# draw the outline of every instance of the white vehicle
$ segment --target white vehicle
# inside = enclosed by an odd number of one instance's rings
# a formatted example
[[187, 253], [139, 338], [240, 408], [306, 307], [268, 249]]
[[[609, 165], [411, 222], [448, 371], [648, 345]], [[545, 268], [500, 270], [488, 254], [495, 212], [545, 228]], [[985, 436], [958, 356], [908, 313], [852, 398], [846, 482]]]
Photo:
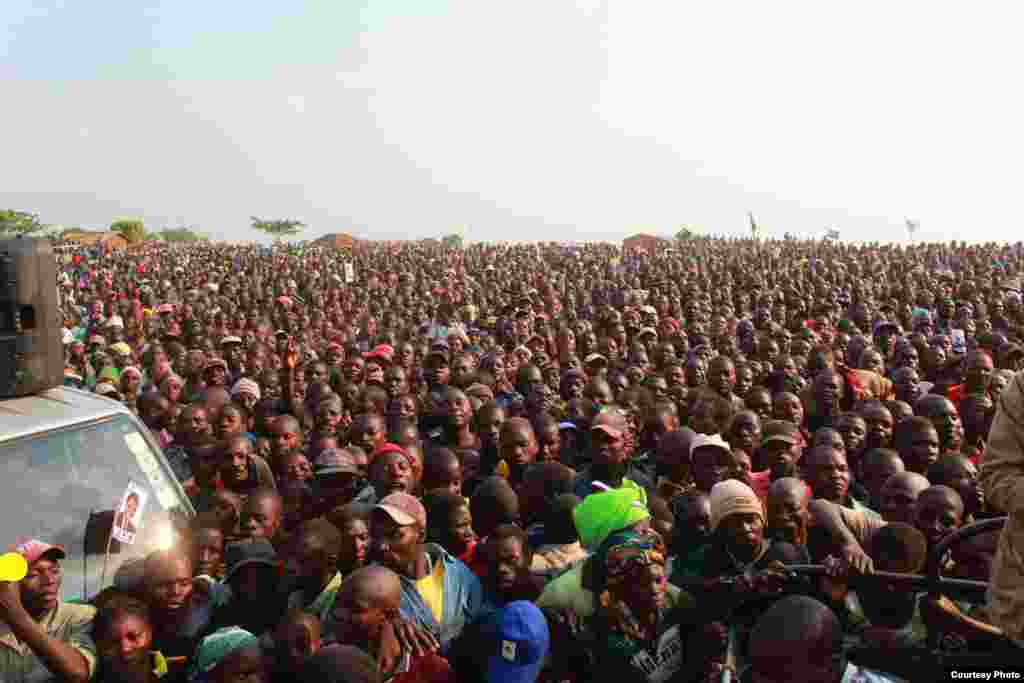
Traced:
[[0, 541], [0, 553], [24, 536], [65, 547], [63, 594], [65, 600], [87, 600], [111, 583], [118, 568], [128, 560], [142, 557], [154, 550], [173, 546], [177, 532], [195, 512], [149, 430], [123, 404], [86, 392], [62, 386], [31, 396], [0, 400]]

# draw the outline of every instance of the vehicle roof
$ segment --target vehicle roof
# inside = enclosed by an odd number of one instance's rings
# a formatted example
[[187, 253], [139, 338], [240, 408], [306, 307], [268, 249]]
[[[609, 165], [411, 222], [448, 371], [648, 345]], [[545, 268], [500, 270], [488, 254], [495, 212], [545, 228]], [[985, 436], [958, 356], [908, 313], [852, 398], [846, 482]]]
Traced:
[[67, 387], [58, 387], [34, 395], [8, 399], [0, 399], [0, 443], [17, 438], [121, 414], [132, 414], [123, 404], [95, 394]]

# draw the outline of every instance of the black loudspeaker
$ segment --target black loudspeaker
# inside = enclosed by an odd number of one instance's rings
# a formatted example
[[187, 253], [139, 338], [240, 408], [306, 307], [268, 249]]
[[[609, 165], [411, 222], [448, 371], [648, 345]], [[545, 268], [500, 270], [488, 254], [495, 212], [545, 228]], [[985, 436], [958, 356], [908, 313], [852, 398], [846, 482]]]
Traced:
[[58, 301], [55, 257], [48, 239], [20, 237], [0, 241], [0, 398], [31, 395], [63, 384], [64, 354], [62, 343], [62, 323]]

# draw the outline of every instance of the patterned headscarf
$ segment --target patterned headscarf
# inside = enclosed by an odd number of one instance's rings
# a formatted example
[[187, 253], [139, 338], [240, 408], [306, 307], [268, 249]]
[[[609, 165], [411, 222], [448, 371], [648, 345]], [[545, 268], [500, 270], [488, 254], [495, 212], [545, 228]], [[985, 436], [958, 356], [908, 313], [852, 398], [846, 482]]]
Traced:
[[618, 592], [640, 571], [652, 565], [664, 566], [666, 557], [664, 543], [660, 535], [652, 529], [640, 532], [631, 529], [612, 534], [600, 547], [594, 556], [594, 586], [598, 599], [598, 612], [611, 638], [606, 646], [625, 651], [633, 648], [636, 642], [645, 640], [648, 629], [657, 624], [661, 614], [645, 615], [635, 615]]
[[596, 587], [600, 589], [614, 592], [636, 572], [653, 564], [664, 566], [666, 559], [664, 543], [662, 537], [652, 529], [642, 532], [631, 529], [613, 534], [601, 545], [596, 554], [598, 577], [603, 576], [603, 581], [598, 580]]

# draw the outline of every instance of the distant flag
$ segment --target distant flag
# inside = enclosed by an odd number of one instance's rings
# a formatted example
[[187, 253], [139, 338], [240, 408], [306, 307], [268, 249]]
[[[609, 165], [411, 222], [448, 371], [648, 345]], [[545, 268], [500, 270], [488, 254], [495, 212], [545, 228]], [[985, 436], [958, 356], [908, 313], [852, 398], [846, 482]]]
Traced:
[[920, 223], [916, 221], [909, 218], [905, 218], [905, 223], [908, 234], [912, 239], [914, 235], [920, 228]]
[[750, 225], [751, 234], [754, 239], [758, 239], [760, 236], [760, 228], [756, 222], [754, 215], [748, 211], [748, 217]]

